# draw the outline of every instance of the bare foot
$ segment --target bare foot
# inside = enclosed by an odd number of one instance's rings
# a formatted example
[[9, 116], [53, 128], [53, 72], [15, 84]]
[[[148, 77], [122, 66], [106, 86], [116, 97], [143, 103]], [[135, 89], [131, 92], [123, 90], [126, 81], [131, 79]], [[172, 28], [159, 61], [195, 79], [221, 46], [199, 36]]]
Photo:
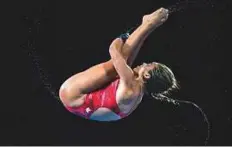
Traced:
[[143, 19], [142, 23], [151, 27], [157, 27], [163, 24], [168, 18], [168, 10], [163, 8], [161, 8], [152, 13], [144, 16]]

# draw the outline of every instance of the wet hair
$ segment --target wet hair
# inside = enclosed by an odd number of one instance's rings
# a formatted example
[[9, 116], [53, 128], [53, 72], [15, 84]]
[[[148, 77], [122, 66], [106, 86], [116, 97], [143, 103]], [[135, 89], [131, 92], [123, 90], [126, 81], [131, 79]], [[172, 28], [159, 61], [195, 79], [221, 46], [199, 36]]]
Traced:
[[157, 68], [154, 69], [149, 71], [149, 73], [151, 76], [151, 78], [145, 82], [145, 86], [146, 94], [156, 99], [157, 100], [164, 101], [172, 103], [176, 105], [180, 105], [180, 103], [190, 104], [197, 108], [200, 111], [204, 118], [204, 120], [207, 124], [207, 136], [204, 143], [205, 143], [206, 146], [210, 137], [210, 124], [206, 114], [205, 113], [196, 103], [190, 101], [174, 99], [167, 96], [174, 90], [179, 89], [179, 85], [173, 73], [170, 68], [169, 69], [166, 65], [159, 63], [157, 63]]
[[151, 78], [145, 82], [145, 85], [146, 93], [157, 99], [163, 99], [161, 98], [165, 95], [167, 95], [172, 91], [179, 88], [177, 81], [173, 73], [170, 68], [163, 64], [159, 63], [157, 63], [157, 68], [155, 68], [152, 70], [151, 70], [148, 72], [151, 76]]

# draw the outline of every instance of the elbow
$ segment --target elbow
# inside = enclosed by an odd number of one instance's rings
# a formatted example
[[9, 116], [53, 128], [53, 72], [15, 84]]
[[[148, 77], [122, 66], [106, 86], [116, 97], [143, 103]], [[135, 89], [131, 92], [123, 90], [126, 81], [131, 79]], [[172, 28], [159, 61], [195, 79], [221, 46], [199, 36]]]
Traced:
[[109, 48], [109, 53], [111, 57], [112, 58], [114, 51], [113, 52], [114, 48], [110, 47], [112, 48]]
[[115, 47], [110, 47], [109, 49], [109, 53], [112, 59], [113, 58], [116, 56], [117, 50]]

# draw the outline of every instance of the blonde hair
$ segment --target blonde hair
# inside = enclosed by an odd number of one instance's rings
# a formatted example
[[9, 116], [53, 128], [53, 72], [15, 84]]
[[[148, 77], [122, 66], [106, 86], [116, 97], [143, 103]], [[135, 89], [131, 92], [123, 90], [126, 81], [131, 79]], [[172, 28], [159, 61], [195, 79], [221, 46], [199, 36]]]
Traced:
[[[206, 146], [210, 137], [210, 124], [206, 115], [204, 111], [195, 103], [190, 101], [173, 99], [168, 97], [168, 96], [173, 90], [178, 89], [180, 88], [178, 83], [173, 73], [170, 68], [169, 69], [166, 65], [159, 63], [157, 63], [158, 67], [148, 72], [151, 74], [151, 78], [149, 79], [147, 83], [145, 83], [145, 87], [147, 91], [146, 93], [150, 95], [152, 97], [158, 100], [172, 103], [176, 105], [180, 105], [180, 103], [190, 104], [197, 108], [200, 111], [204, 118], [204, 120], [207, 124], [207, 136], [204, 143], [205, 143]], [[159, 84], [164, 86], [158, 86], [155, 84]]]
[[179, 89], [179, 85], [173, 73], [170, 68], [163, 64], [159, 63], [157, 63], [157, 68], [154, 69], [149, 71], [149, 73], [151, 76], [151, 77], [145, 84], [145, 89], [147, 94], [150, 95], [156, 99], [162, 100], [166, 100], [166, 101], [175, 103], [175, 101], [166, 97], [165, 96], [169, 94], [172, 91], [176, 89]]

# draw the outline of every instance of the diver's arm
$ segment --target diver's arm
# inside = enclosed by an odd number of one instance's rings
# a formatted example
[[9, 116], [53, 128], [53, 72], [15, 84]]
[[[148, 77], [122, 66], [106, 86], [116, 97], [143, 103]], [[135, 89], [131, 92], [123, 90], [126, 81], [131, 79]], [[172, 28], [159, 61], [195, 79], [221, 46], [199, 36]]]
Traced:
[[134, 75], [132, 70], [128, 65], [126, 62], [126, 61], [122, 55], [119, 51], [121, 49], [117, 49], [121, 47], [122, 47], [123, 43], [121, 39], [117, 39], [116, 41], [117, 41], [119, 45], [117, 46], [114, 45], [110, 46], [109, 52], [111, 57], [111, 59], [116, 70], [120, 78], [120, 82], [121, 81], [128, 86], [130, 86], [130, 84], [133, 79]]
[[122, 54], [123, 54], [125, 59], [126, 59], [128, 65], [131, 66], [132, 66], [133, 63], [139, 52], [144, 41], [150, 33], [152, 31], [145, 25], [140, 25], [129, 37], [126, 41], [122, 49]]

